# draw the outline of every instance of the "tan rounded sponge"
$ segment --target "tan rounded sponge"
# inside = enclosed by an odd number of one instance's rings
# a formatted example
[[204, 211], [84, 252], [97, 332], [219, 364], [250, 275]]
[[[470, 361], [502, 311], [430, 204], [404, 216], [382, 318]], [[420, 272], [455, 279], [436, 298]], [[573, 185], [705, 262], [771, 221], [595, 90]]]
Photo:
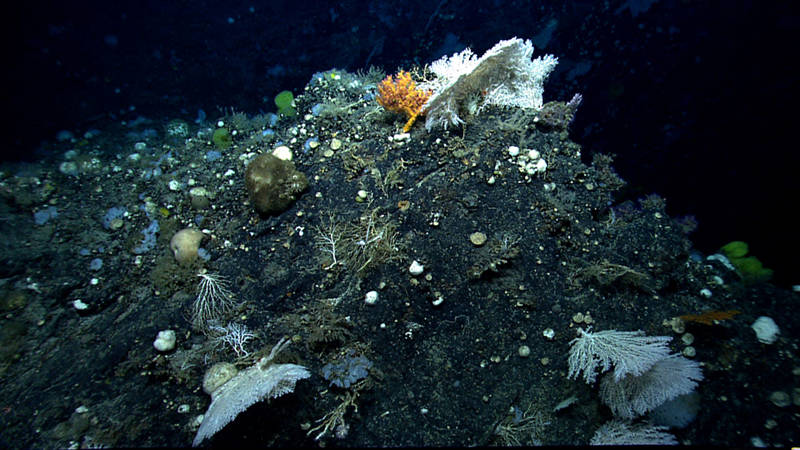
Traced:
[[193, 262], [197, 257], [200, 244], [204, 236], [203, 233], [198, 230], [191, 228], [186, 228], [177, 232], [172, 238], [170, 242], [170, 249], [172, 250], [177, 261], [182, 264], [187, 264]]

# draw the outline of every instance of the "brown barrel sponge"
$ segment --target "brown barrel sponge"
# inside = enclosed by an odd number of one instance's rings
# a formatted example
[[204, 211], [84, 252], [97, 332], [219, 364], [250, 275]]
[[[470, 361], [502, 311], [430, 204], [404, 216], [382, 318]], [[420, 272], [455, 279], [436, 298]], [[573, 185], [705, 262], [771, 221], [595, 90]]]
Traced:
[[245, 172], [245, 185], [254, 208], [260, 213], [265, 214], [279, 213], [287, 209], [309, 186], [305, 174], [296, 170], [295, 165], [290, 161], [280, 159], [271, 154], [261, 154], [249, 163]]

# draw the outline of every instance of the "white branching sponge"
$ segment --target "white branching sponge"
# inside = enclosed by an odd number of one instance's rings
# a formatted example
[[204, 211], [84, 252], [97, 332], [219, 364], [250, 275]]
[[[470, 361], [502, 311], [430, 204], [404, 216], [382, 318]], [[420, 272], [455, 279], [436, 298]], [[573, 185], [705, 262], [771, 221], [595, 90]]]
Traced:
[[645, 336], [644, 331], [625, 331], [607, 330], [594, 333], [578, 329], [579, 337], [572, 340], [568, 359], [569, 369], [568, 378], [577, 378], [582, 370], [584, 380], [588, 383], [594, 383], [596, 376], [596, 369], [600, 366], [602, 372], [608, 371], [613, 363], [614, 369], [614, 379], [618, 381], [628, 374], [638, 376], [650, 369], [655, 363], [669, 356], [669, 348], [667, 344], [672, 337], [660, 336]]
[[543, 104], [543, 83], [557, 63], [557, 58], [551, 55], [546, 55], [532, 60], [533, 46], [530, 41], [516, 38], [499, 42], [479, 58], [469, 49], [433, 62], [429, 67], [438, 78], [420, 85], [421, 89], [434, 91], [422, 110], [426, 115], [426, 129], [431, 130], [436, 124], [445, 127], [464, 123], [464, 117], [476, 114], [486, 104], [536, 109], [541, 109]]
[[293, 392], [297, 381], [310, 377], [310, 373], [305, 367], [294, 364], [272, 364], [272, 359], [288, 344], [288, 340], [281, 340], [272, 350], [268, 357], [263, 358], [251, 367], [240, 372], [211, 393], [212, 400], [194, 439], [193, 446], [198, 446], [205, 439], [212, 436], [237, 417], [237, 415], [256, 403], [265, 399], [276, 398], [285, 394]]

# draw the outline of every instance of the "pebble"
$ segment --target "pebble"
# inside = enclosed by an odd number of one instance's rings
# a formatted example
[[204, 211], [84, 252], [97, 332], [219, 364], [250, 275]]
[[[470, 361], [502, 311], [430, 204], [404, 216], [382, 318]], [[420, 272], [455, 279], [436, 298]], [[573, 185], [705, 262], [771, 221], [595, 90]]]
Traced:
[[424, 270], [424, 266], [418, 262], [419, 261], [414, 260], [409, 267], [409, 270], [410, 274], [416, 276], [416, 275], [420, 275]]
[[290, 148], [286, 146], [279, 146], [272, 151], [272, 154], [279, 159], [287, 161], [291, 161], [293, 158], [293, 154]]
[[368, 305], [374, 305], [377, 303], [378, 297], [378, 292], [373, 290], [366, 293], [364, 302]]
[[174, 191], [179, 191], [182, 187], [181, 183], [176, 180], [170, 180], [168, 184], [168, 186], [169, 190]]
[[786, 392], [780, 391], [775, 391], [769, 396], [769, 400], [775, 405], [782, 408], [790, 405], [791, 403], [790, 396]]
[[487, 237], [484, 233], [480, 232], [473, 232], [475, 233], [470, 234], [469, 238], [472, 243], [476, 246], [480, 246], [484, 245], [487, 239]]

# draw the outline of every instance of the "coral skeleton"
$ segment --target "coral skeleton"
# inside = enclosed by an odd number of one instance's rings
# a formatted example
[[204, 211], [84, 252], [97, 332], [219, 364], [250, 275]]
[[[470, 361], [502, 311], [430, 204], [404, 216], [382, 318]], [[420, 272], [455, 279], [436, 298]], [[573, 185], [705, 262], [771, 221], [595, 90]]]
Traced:
[[469, 49], [431, 63], [430, 70], [437, 75], [436, 79], [421, 84], [419, 88], [434, 91], [423, 107], [422, 113], [426, 115], [426, 129], [430, 131], [435, 125], [446, 128], [450, 125], [456, 126], [465, 122], [465, 118], [478, 114], [485, 105], [495, 105], [540, 110], [543, 105], [543, 84], [557, 63], [557, 58], [552, 55], [546, 55], [531, 59], [534, 50], [531, 41], [513, 38], [499, 42], [479, 58]]

